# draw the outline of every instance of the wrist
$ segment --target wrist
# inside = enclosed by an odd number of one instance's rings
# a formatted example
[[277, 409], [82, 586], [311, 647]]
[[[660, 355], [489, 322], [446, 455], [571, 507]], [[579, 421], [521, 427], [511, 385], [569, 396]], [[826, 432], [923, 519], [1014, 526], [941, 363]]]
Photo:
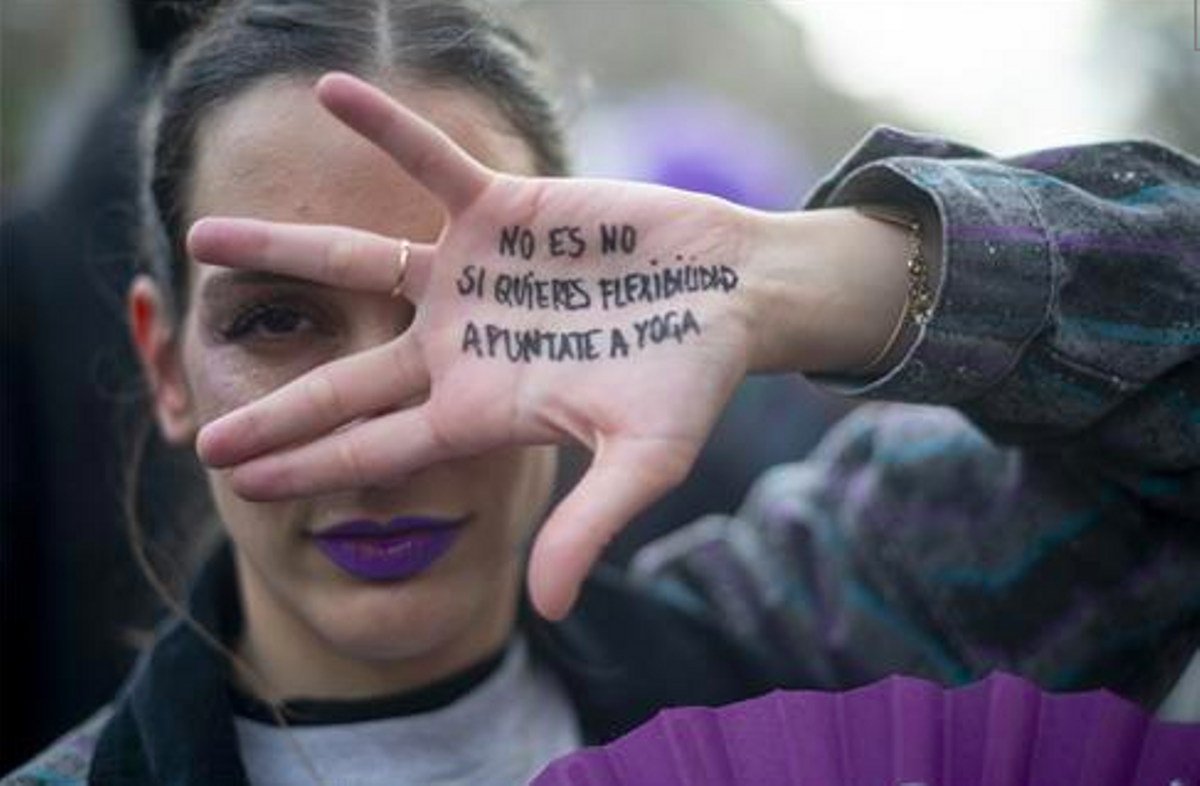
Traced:
[[[744, 220], [745, 243], [745, 295], [752, 318], [753, 347], [749, 364], [750, 373], [806, 372], [811, 373], [852, 373], [879, 358], [880, 351], [889, 341], [906, 306], [909, 281], [905, 264], [909, 235], [903, 228], [866, 217], [848, 207], [778, 214], [747, 211]], [[900, 350], [913, 336], [906, 330], [894, 344]]]

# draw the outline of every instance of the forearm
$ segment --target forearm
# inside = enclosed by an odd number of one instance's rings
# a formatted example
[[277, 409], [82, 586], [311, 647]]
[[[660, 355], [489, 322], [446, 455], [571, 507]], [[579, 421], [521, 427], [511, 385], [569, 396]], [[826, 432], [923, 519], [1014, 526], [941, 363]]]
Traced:
[[[907, 230], [847, 208], [785, 213], [744, 212], [741, 224], [747, 256], [744, 269], [745, 293], [753, 319], [755, 342], [748, 369], [753, 373], [803, 372], [808, 373], [852, 374], [877, 358], [906, 310], [909, 284], [907, 261], [909, 238]], [[922, 228], [923, 255], [930, 267], [927, 280], [935, 282], [940, 271], [940, 239], [935, 216], [923, 214], [914, 216]], [[902, 334], [876, 366], [883, 368], [895, 363], [917, 334], [912, 320], [906, 318]]]
[[[1177, 511], [1194, 508], [1200, 396], [1195, 302], [1200, 280], [1195, 249], [1200, 247], [1200, 165], [1185, 156], [1149, 143], [1114, 143], [1037, 152], [1002, 162], [974, 149], [936, 139], [883, 129], [870, 135], [809, 198], [810, 215], [778, 217], [780, 224], [793, 224], [796, 251], [788, 257], [784, 241], [768, 244], [759, 267], [779, 292], [809, 282], [813, 291], [776, 299], [758, 296], [761, 329], [750, 368], [758, 371], [797, 370], [842, 395], [955, 406], [998, 442], [1078, 451], [1079, 460], [1133, 488], [1183, 485], [1180, 491], [1155, 501]], [[935, 302], [931, 320], [918, 331], [911, 328], [898, 349], [871, 374], [853, 374], [895, 317], [903, 294], [897, 278], [875, 291], [853, 276], [899, 276], [904, 262], [898, 232], [891, 230], [892, 250], [864, 257], [803, 234], [800, 227], [832, 226], [836, 208], [873, 203], [923, 216], [927, 258], [943, 266], [929, 275]], [[872, 246], [864, 234], [854, 239], [861, 250]]]
[[945, 243], [943, 273], [936, 278], [937, 302], [933, 318], [903, 362], [886, 374], [858, 380], [825, 379], [845, 392], [893, 400], [958, 405], [988, 430], [1021, 442], [1023, 430], [1080, 432], [1143, 389], [1155, 386], [1195, 356], [1195, 297], [1198, 285], [1195, 250], [1200, 242], [1200, 166], [1182, 156], [1149, 143], [1114, 143], [1044, 151], [1005, 160], [936, 139], [884, 129], [872, 134], [810, 197], [809, 208], [827, 208], [879, 201], [903, 209], [933, 209]]

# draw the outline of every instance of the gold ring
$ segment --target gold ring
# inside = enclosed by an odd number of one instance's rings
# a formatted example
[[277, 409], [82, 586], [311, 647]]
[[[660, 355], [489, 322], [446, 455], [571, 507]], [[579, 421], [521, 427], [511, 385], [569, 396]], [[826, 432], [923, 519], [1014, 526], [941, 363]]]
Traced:
[[408, 264], [411, 253], [411, 242], [407, 239], [401, 239], [401, 243], [397, 274], [395, 282], [391, 292], [391, 297], [396, 298], [401, 296], [406, 278]]

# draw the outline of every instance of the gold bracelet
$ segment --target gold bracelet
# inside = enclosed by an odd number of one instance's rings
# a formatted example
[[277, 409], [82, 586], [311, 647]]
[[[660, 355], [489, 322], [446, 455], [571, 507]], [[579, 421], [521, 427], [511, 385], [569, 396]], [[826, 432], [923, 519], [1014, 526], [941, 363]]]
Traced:
[[872, 206], [854, 206], [860, 214], [907, 229], [909, 233], [906, 263], [909, 285], [907, 295], [898, 320], [883, 348], [865, 365], [851, 372], [856, 375], [866, 374], [880, 364], [892, 351], [903, 332], [910, 316], [916, 325], [923, 326], [931, 319], [933, 307], [933, 297], [928, 280], [928, 268], [921, 249], [922, 236], [920, 223], [907, 215]]

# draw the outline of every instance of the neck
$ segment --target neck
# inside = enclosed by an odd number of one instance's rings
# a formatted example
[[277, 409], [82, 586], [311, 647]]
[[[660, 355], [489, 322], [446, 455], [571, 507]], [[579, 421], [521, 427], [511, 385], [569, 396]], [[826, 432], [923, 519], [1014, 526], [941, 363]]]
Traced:
[[484, 624], [470, 625], [462, 636], [393, 658], [364, 658], [336, 649], [305, 621], [279, 604], [270, 591], [257, 581], [239, 554], [237, 561], [244, 624], [235, 651], [260, 679], [236, 669], [234, 678], [242, 690], [270, 702], [296, 697], [350, 699], [399, 694], [431, 684], [477, 664], [502, 648], [515, 627], [517, 613], [515, 576], [502, 597], [513, 597], [515, 602], [504, 604], [502, 612], [487, 615]]

